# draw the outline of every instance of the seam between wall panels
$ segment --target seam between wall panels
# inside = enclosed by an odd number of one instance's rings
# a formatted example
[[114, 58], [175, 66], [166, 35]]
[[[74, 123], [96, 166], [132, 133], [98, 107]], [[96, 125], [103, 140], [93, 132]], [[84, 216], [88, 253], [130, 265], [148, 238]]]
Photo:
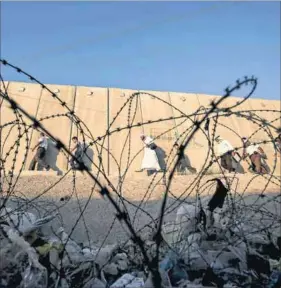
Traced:
[[[72, 87], [74, 88], [73, 95], [73, 105], [72, 110], [75, 111], [75, 107], [77, 94], [77, 86]], [[68, 149], [70, 149], [71, 143], [71, 139], [73, 130], [73, 126], [74, 124], [72, 120], [69, 121], [71, 121], [70, 130], [68, 145]], [[66, 164], [66, 169], [68, 170], [69, 165], [68, 160]]]
[[[40, 95], [39, 98], [38, 103], [34, 117], [35, 117], [36, 120], [37, 118], [37, 117], [39, 110], [40, 105], [43, 92], [44, 88], [43, 90], [43, 87], [41, 87]], [[34, 130], [33, 126], [32, 126], [30, 139], [29, 140], [28, 147], [30, 147], [30, 144], [31, 146], [33, 136]], [[27, 158], [26, 159], [24, 163], [23, 170], [25, 170]], [[28, 158], [28, 153], [27, 156]]]
[[[139, 105], [141, 117], [141, 122], [143, 123], [144, 122], [143, 119], [142, 106], [141, 101], [142, 103], [141, 98], [140, 90], [138, 90]], [[141, 125], [142, 133], [142, 134], [146, 134], [144, 132], [144, 125]]]
[[176, 141], [177, 141], [179, 136], [177, 124], [175, 119], [174, 108], [173, 109], [172, 104], [170, 92], [167, 92], [168, 94], [169, 103], [171, 108], [174, 125], [174, 129], [176, 130]]
[[197, 93], [195, 94], [198, 102], [199, 108], [201, 105], [198, 94]]
[[[195, 146], [198, 145], [198, 144], [195, 137], [196, 137], [196, 133], [192, 138], [191, 140], [191, 144]], [[203, 107], [206, 108], [202, 105], [201, 104], [201, 103], [199, 99], [198, 93], [195, 93], [198, 104], [198, 106], [197, 111], [201, 106]], [[195, 120], [198, 118], [195, 116], [194, 119]]]
[[[7, 91], [8, 91], [9, 86], [11, 81], [7, 81], [7, 83], [6, 87], [4, 86], [3, 88], [6, 88], [2, 90]], [[4, 99], [5, 98], [2, 98], [2, 101], [0, 103], [0, 109], [2, 105], [3, 105]], [[1, 124], [1, 116], [0, 118], [0, 126]], [[4, 81], [1, 82], [4, 83]]]
[[[0, 129], [0, 156], [2, 160], [2, 152], [3, 148], [1, 147], [2, 143], [2, 129]], [[5, 90], [9, 91], [8, 90], [10, 84], [10, 81], [8, 81], [5, 89]], [[0, 109], [1, 109], [4, 102], [4, 98], [2, 98], [2, 100], [0, 104]], [[1, 118], [2, 113], [0, 116], [0, 125], [2, 125], [2, 116]], [[1, 173], [0, 175], [1, 177]]]
[[[107, 88], [107, 133], [108, 131], [107, 140], [107, 171], [108, 175], [110, 175], [110, 141], [109, 134], [110, 118], [110, 88]], [[102, 154], [102, 149], [101, 151], [101, 156]]]

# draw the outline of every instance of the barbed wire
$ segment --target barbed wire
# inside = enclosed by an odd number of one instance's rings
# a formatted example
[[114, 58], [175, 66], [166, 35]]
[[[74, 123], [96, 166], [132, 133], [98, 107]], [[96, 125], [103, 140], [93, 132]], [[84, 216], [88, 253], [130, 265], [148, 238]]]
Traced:
[[[63, 287], [62, 280], [66, 281], [70, 287], [86, 287], [94, 278], [101, 279], [107, 277], [107, 283], [112, 282], [114, 277], [104, 273], [114, 258], [122, 252], [132, 249], [135, 256], [129, 257], [132, 267], [144, 271], [146, 276], [150, 275], [153, 287], [162, 287], [164, 279], [159, 265], [167, 253], [174, 252], [177, 256], [186, 260], [181, 269], [191, 272], [192, 262], [189, 256], [196, 252], [205, 264], [201, 282], [209, 284], [215, 281], [218, 288], [222, 280], [215, 280], [214, 271], [222, 278], [223, 269], [214, 268], [215, 263], [227, 250], [240, 255], [235, 249], [243, 243], [248, 254], [253, 241], [252, 237], [258, 233], [266, 237], [271, 234], [271, 241], [276, 243], [280, 226], [280, 216], [277, 208], [280, 203], [280, 173], [278, 169], [278, 158], [279, 152], [274, 134], [280, 133], [279, 126], [281, 111], [270, 109], [243, 110], [238, 107], [249, 99], [257, 87], [257, 80], [254, 76], [237, 81], [232, 88], [226, 88], [224, 95], [212, 101], [208, 107], [202, 106], [188, 114], [160, 97], [146, 92], [135, 92], [126, 98], [102, 135], [94, 137], [89, 126], [99, 124], [93, 123], [85, 123], [73, 109], [55, 93], [30, 74], [4, 60], [0, 60], [1, 66], [10, 68], [37, 84], [54, 100], [62, 107], [64, 111], [39, 118], [33, 116], [15, 101], [17, 95], [9, 91], [1, 75], [0, 107], [3, 112], [3, 103], [7, 103], [14, 114], [14, 120], [7, 120], [1, 116], [0, 129], [0, 190], [2, 194], [0, 210], [0, 224], [8, 221], [14, 228], [19, 229], [13, 215], [34, 211], [40, 218], [55, 214], [59, 226], [65, 227], [69, 217], [62, 210], [71, 207], [77, 216], [67, 228], [68, 233], [64, 240], [60, 254], [58, 267], [48, 268], [48, 286], [39, 287]], [[215, 140], [221, 127], [240, 138], [242, 144], [233, 149], [237, 152], [244, 148], [242, 137], [234, 127], [229, 127], [224, 120], [229, 117], [236, 117], [252, 123], [258, 128], [246, 137], [254, 144], [267, 145], [271, 160], [270, 169], [267, 174], [252, 175], [249, 171], [243, 191], [240, 184], [241, 178], [237, 170], [230, 175], [226, 172], [219, 161], [221, 157], [216, 156]], [[64, 174], [49, 185], [41, 184], [34, 187], [36, 193], [26, 195], [22, 190], [23, 172], [26, 164], [31, 143], [30, 133], [34, 130], [43, 131], [53, 142], [55, 147], [68, 162], [70, 156], [78, 165], [78, 169], [88, 180], [81, 190], [79, 172], [69, 169]], [[147, 186], [138, 197], [139, 204], [129, 197], [126, 187], [130, 185], [128, 176], [137, 158], [144, 151], [133, 146], [136, 129], [170, 121], [174, 121], [173, 125], [167, 125], [168, 129], [152, 136], [156, 142], [173, 131], [176, 137], [167, 154], [163, 171], [146, 178]], [[104, 227], [105, 237], [100, 241], [94, 259], [84, 261], [91, 266], [79, 270], [69, 249], [70, 245], [75, 246], [73, 236], [79, 224], [84, 238], [83, 247], [92, 247], [90, 220], [98, 216], [99, 211], [88, 212], [94, 197], [97, 192], [110, 206], [114, 212], [110, 211], [107, 216], [112, 217], [110, 227]], [[177, 192], [174, 188], [178, 168], [196, 134], [204, 137], [205, 159], [200, 170], [186, 177], [187, 181]], [[85, 156], [92, 169], [74, 155], [60, 138], [56, 137], [51, 129], [47, 129], [45, 124], [51, 119], [59, 119], [67, 118], [71, 123], [74, 131], [81, 136]], [[149, 97], [173, 110], [173, 116], [139, 120], [137, 116], [141, 101]], [[190, 236], [200, 233], [200, 241], [214, 237], [221, 245], [215, 258], [205, 257], [198, 245], [190, 253]], [[115, 233], [119, 229], [123, 230], [122, 242], [106, 261], [97, 265], [98, 260], [110, 235]], [[194, 215], [177, 224], [175, 220], [173, 226], [181, 225], [180, 230], [172, 229], [177, 241], [168, 241], [166, 230], [169, 224], [165, 219], [175, 218], [184, 207], [192, 210]], [[232, 105], [221, 108], [222, 103], [226, 102], [233, 92], [248, 85], [249, 93]], [[119, 157], [109, 150], [105, 143], [119, 134], [124, 142]], [[253, 273], [254, 268], [248, 266], [249, 274], [242, 279], [251, 277], [251, 283], [260, 283], [258, 287], [264, 287], [266, 279], [257, 272]], [[116, 167], [117, 176], [113, 177], [106, 172], [103, 160], [105, 153]], [[153, 213], [145, 208], [155, 197], [160, 183], [162, 190], [162, 199], [154, 205]], [[60, 191], [68, 181], [71, 190], [58, 200], [51, 191]], [[251, 186], [254, 181], [260, 181], [256, 189], [256, 197], [249, 203], [252, 190]], [[214, 229], [214, 218], [218, 213], [225, 223]], [[88, 156], [86, 152], [91, 146], [97, 151], [96, 160]], [[264, 138], [259, 141], [253, 141], [261, 131]], [[59, 238], [62, 232], [56, 232], [51, 225], [52, 234]], [[269, 113], [270, 119], [261, 118], [260, 113]], [[6, 233], [1, 224], [0, 235]], [[19, 151], [23, 151], [23, 161], [19, 156]], [[210, 208], [217, 200], [223, 204], [215, 203], [215, 208]], [[274, 205], [276, 212], [272, 211], [269, 205]], [[217, 196], [223, 190], [226, 196]], [[221, 212], [212, 212], [219, 207]], [[208, 272], [213, 275], [210, 281]], [[50, 276], [55, 273], [55, 280]], [[65, 259], [70, 259], [68, 265]], [[120, 125], [120, 118], [124, 126]], [[212, 170], [216, 166], [218, 171]], [[116, 225], [121, 225], [117, 230]], [[78, 274], [81, 279], [77, 280]]]

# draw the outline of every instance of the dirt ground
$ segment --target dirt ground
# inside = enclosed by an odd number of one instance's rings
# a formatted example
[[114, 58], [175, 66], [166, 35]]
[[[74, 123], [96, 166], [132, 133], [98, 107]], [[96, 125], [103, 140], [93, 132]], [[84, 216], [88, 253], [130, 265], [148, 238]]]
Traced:
[[[38, 175], [27, 174], [20, 177], [15, 185], [13, 200], [9, 200], [8, 205], [26, 207], [41, 217], [56, 211], [60, 214], [52, 223], [52, 228], [56, 229], [61, 226], [78, 241], [84, 242], [88, 240], [95, 243], [112, 243], [125, 240], [129, 235], [126, 228], [116, 218], [116, 211], [108, 199], [101, 196], [92, 179], [80, 173], [73, 177], [72, 172], [64, 176], [49, 175], [45, 173]], [[126, 209], [135, 229], [139, 229], [152, 221], [159, 216], [163, 197], [166, 187], [161, 179], [161, 174], [156, 176], [153, 182], [153, 176], [147, 177], [141, 173], [132, 177], [124, 179], [122, 186], [118, 185], [119, 180], [116, 176], [109, 179], [115, 187], [116, 191], [109, 189], [113, 198], [122, 210]], [[247, 175], [238, 175], [234, 177], [228, 174], [227, 178], [230, 183], [230, 194], [234, 202], [244, 197], [247, 203], [259, 202], [261, 206], [267, 205], [268, 209], [277, 213], [280, 208], [280, 202], [269, 201], [270, 197], [280, 194], [280, 178], [265, 176]], [[215, 190], [215, 183], [206, 181], [223, 175], [208, 175], [201, 178], [196, 175], [187, 175], [183, 176], [174, 176], [168, 194], [165, 221], [174, 221], [177, 209], [183, 201], [192, 201], [196, 195], [212, 195]], [[267, 196], [263, 199], [257, 197], [262, 193]], [[98, 179], [105, 185], [105, 179]], [[8, 187], [6, 182], [4, 192]], [[79, 216], [83, 210], [83, 217]], [[23, 199], [28, 200], [28, 205]], [[121, 196], [117, 198], [117, 193]]]

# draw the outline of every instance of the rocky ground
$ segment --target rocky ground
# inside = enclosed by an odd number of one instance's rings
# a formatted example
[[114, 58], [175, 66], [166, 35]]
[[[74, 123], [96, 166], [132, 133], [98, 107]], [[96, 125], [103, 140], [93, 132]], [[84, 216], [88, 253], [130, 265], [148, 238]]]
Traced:
[[[166, 287], [239, 287], [237, 281], [243, 283], [244, 287], [276, 287], [270, 285], [279, 281], [281, 247], [280, 204], [280, 178], [243, 175], [235, 177], [228, 175], [227, 179], [221, 179], [226, 188], [228, 183], [230, 187], [222, 208], [217, 207], [210, 217], [207, 203], [217, 191], [217, 182], [206, 182], [221, 175], [208, 175], [200, 179], [190, 176], [176, 176], [170, 186], [166, 208], [162, 235], [166, 243], [161, 249], [161, 260], [159, 264], [162, 280]], [[115, 218], [116, 214], [109, 201], [102, 198], [90, 178], [80, 174], [73, 178], [72, 174], [64, 177], [45, 175], [27, 175], [19, 178], [14, 188], [15, 194], [5, 205], [10, 208], [19, 207], [34, 214], [37, 219], [59, 213], [42, 228], [44, 242], [35, 244], [45, 248], [56, 231], [57, 237], [74, 259], [75, 267], [94, 257], [98, 273], [95, 279], [88, 273], [94, 269], [86, 266], [82, 269], [91, 281], [86, 285], [78, 284], [67, 276], [69, 285], [60, 283], [57, 287], [81, 287], [85, 288], [114, 287], [153, 287], [150, 275], [144, 267], [141, 254], [131, 240], [123, 247], [123, 242], [129, 238], [128, 229]], [[162, 200], [166, 187], [158, 175], [152, 182], [153, 176], [148, 177], [138, 174], [137, 176], [125, 179], [121, 188], [117, 176], [110, 179], [117, 191], [109, 190], [120, 207], [127, 212], [136, 231], [159, 217]], [[153, 254], [153, 243], [150, 232], [152, 231], [148, 228], [139, 233], [145, 243], [147, 252]], [[36, 287], [52, 287], [52, 279], [38, 266], [41, 273]], [[81, 276], [69, 262], [69, 258], [63, 258], [64, 264], [71, 273]], [[19, 247], [21, 240], [10, 231], [9, 236]], [[206, 219], [198, 222], [198, 210], [203, 210]], [[26, 282], [33, 274], [26, 268]], [[76, 241], [65, 242], [69, 235]], [[3, 189], [7, 194], [8, 187], [6, 182]], [[275, 279], [271, 280], [273, 271], [277, 273]], [[116, 282], [121, 276], [123, 283]], [[102, 183], [106, 183], [105, 179], [101, 179]], [[6, 282], [1, 281], [4, 288]], [[116, 193], [122, 193], [119, 198]], [[49, 258], [51, 252], [47, 249]]]
[[[55, 210], [59, 212], [60, 216], [54, 226], [56, 227], [62, 224], [68, 233], [78, 220], [81, 211], [84, 209], [83, 216], [78, 222], [76, 227], [73, 231], [73, 237], [79, 241], [85, 241], [88, 237], [96, 243], [102, 243], [107, 235], [105, 243], [112, 243], [127, 238], [127, 233], [115, 218], [116, 211], [112, 207], [108, 200], [101, 197], [98, 189], [94, 189], [93, 181], [87, 176], [77, 174], [74, 182], [74, 177], [70, 174], [64, 177], [44, 175], [27, 175], [19, 178], [14, 189], [16, 195], [24, 199], [33, 199], [32, 204], [36, 202], [40, 209], [36, 211], [30, 206], [31, 210], [43, 217]], [[123, 203], [120, 203], [121, 207], [125, 206], [134, 221], [134, 226], [139, 229], [152, 220], [147, 214], [155, 218], [159, 216], [162, 198], [166, 188], [158, 175], [153, 182], [153, 176], [148, 177], [138, 174], [136, 176], [125, 179], [121, 188], [117, 191], [122, 193]], [[209, 175], [204, 177], [199, 181], [196, 176], [187, 175], [185, 176], [175, 176], [171, 184], [168, 196], [167, 207], [171, 207], [166, 212], [165, 222], [174, 219], [178, 207], [182, 201], [188, 202], [193, 201], [195, 195], [212, 195], [215, 189], [215, 185], [210, 186], [204, 185], [207, 181], [221, 175]], [[256, 196], [262, 192], [269, 195], [280, 192], [280, 185], [277, 179], [268, 180], [268, 176], [264, 178], [260, 176], [239, 175], [234, 178], [228, 178], [232, 183], [231, 188], [234, 201], [239, 200], [241, 196], [245, 197], [246, 202], [255, 201]], [[276, 204], [270, 201], [265, 201], [270, 208], [276, 210]], [[118, 178], [113, 177], [109, 180], [118, 188]], [[116, 193], [110, 189], [117, 202], [118, 200]], [[140, 204], [141, 210], [136, 211]], [[99, 179], [104, 183], [104, 179]]]

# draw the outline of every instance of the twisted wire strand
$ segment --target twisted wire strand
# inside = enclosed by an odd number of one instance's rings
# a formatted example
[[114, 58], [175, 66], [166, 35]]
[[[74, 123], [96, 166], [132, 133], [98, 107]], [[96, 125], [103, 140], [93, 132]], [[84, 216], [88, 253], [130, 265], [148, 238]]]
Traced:
[[[201, 208], [205, 195], [210, 195], [216, 184], [205, 180], [214, 164], [218, 166], [220, 175], [216, 175], [217, 179], [224, 181], [230, 192], [225, 202], [231, 219], [236, 219], [239, 213], [250, 213], [243, 220], [252, 225], [255, 229], [246, 233], [240, 229], [239, 221], [232, 221], [228, 229], [241, 231], [239, 235], [229, 244], [234, 245], [244, 241], [248, 245], [247, 237], [251, 234], [260, 233], [266, 233], [279, 225], [276, 208], [280, 201], [280, 194], [273, 197], [266, 196], [265, 192], [270, 184], [280, 188], [280, 178], [272, 173], [276, 172], [278, 153], [273, 133], [277, 133], [281, 130], [276, 126], [281, 114], [280, 110], [268, 109], [242, 110], [238, 107], [249, 99], [257, 87], [257, 79], [254, 77], [237, 80], [235, 85], [231, 88], [226, 88], [225, 94], [216, 101], [212, 101], [208, 107], [201, 106], [194, 112], [188, 114], [164, 99], [150, 93], [140, 91], [132, 93], [123, 103], [108, 125], [104, 134], [99, 136], [94, 136], [89, 127], [68, 104], [41, 82], [26, 72], [4, 60], [0, 60], [1, 65], [8, 67], [25, 76], [42, 87], [65, 111], [60, 113], [56, 113], [39, 118], [32, 116], [11, 97], [17, 95], [8, 91], [1, 75], [0, 109], [4, 102], [10, 104], [15, 119], [5, 123], [0, 123], [1, 134], [8, 129], [4, 140], [0, 142], [1, 160], [0, 164], [1, 190], [4, 182], [8, 188], [0, 209], [6, 211], [5, 216], [11, 217], [12, 213], [23, 211], [29, 208], [37, 211], [38, 216], [56, 212], [63, 226], [64, 218], [61, 209], [71, 203], [77, 206], [78, 215], [69, 231], [65, 247], [72, 238], [73, 234], [79, 223], [83, 225], [89, 247], [91, 241], [90, 230], [85, 214], [97, 189], [101, 198], [108, 200], [112, 208], [116, 211], [105, 236], [98, 250], [97, 258], [118, 220], [128, 239], [119, 245], [121, 250], [125, 248], [129, 240], [133, 241], [141, 253], [144, 265], [152, 274], [155, 287], [160, 287], [161, 278], [157, 267], [161, 257], [160, 248], [164, 245], [180, 255], [188, 248], [188, 244], [179, 242], [181, 247], [181, 252], [165, 240], [162, 235], [165, 218], [174, 213], [181, 205], [186, 204], [198, 203]], [[215, 140], [219, 128], [223, 127], [241, 139], [240, 135], [233, 128], [226, 125], [222, 119], [230, 116], [237, 117], [249, 121], [258, 127], [248, 138], [255, 144], [270, 144], [274, 152], [271, 173], [267, 175], [253, 175], [249, 180], [242, 191], [238, 189], [239, 179], [236, 172], [230, 177], [224, 171], [219, 161], [221, 157], [215, 157]], [[77, 185], [78, 177], [76, 171], [68, 170], [64, 175], [49, 186], [37, 192], [35, 197], [28, 197], [16, 188], [27, 159], [30, 142], [29, 132], [33, 129], [38, 129], [45, 132], [54, 143], [57, 149], [62, 152], [65, 158], [72, 157], [79, 165], [79, 170], [93, 181], [87, 200], [82, 205]], [[126, 198], [125, 190], [128, 173], [137, 157], [142, 153], [144, 148], [137, 150], [132, 148], [135, 129], [151, 126], [153, 124], [167, 123], [174, 121], [172, 126], [153, 136], [156, 141], [172, 132], [176, 135], [174, 143], [179, 143], [179, 150], [173, 145], [166, 157], [166, 167], [161, 176], [154, 174], [151, 178], [146, 189], [137, 204]], [[171, 186], [175, 180], [176, 170], [188, 146], [193, 143], [195, 135], [200, 135], [208, 145], [204, 162], [200, 171], [191, 177], [190, 182], [180, 193], [175, 193]], [[86, 154], [87, 159], [97, 171], [94, 173], [70, 152], [69, 148], [65, 145], [43, 124], [49, 120], [66, 118], [70, 120], [74, 128], [73, 135], [81, 135], [84, 153], [90, 147], [94, 147], [97, 152], [98, 164]], [[177, 115], [155, 119], [142, 119], [140, 123], [137, 116], [142, 100], [151, 97], [157, 102], [171, 108]], [[47, 204], [43, 199], [49, 192], [66, 179], [68, 175], [72, 175], [72, 190], [67, 199], [58, 204], [53, 201]], [[154, 192], [161, 183], [164, 191], [157, 216], [153, 216], [145, 209]], [[106, 173], [103, 161], [103, 153], [107, 153], [117, 168], [118, 179], [117, 184], [112, 181], [110, 176]], [[119, 157], [113, 154], [105, 144], [106, 139], [121, 135], [124, 140]], [[258, 177], [265, 180], [264, 187], [259, 187], [259, 193], [251, 205], [246, 203], [250, 186]], [[234, 92], [247, 85], [250, 92], [235, 103], [224, 108], [219, 108]], [[145, 238], [145, 231], [149, 231], [155, 246], [154, 254], [150, 254]], [[6, 206], [8, 200], [16, 202], [18, 206], [8, 213]], [[23, 160], [16, 174], [19, 150], [24, 151]], [[8, 139], [15, 136], [11, 134], [13, 129], [17, 129], [16, 140], [7, 148]], [[65, 272], [63, 265], [58, 273], [57, 284]], [[259, 113], [271, 113], [271, 120], [264, 119]], [[261, 132], [266, 139], [259, 141], [253, 139]], [[145, 224], [140, 224], [140, 220], [144, 215], [148, 219]], [[226, 250], [223, 246], [213, 262]], [[266, 205], [273, 204], [276, 211], [269, 210]], [[213, 265], [202, 255], [203, 259], [209, 266]], [[7, 163], [10, 156], [12, 165], [9, 169]], [[254, 223], [254, 218], [260, 218], [259, 225]], [[235, 152], [244, 148], [235, 146]], [[174, 200], [169, 204], [168, 197]], [[90, 266], [94, 269], [94, 260]], [[120, 125], [120, 118], [125, 125]], [[63, 254], [68, 254], [64, 247]], [[99, 178], [104, 178], [105, 184]], [[25, 144], [20, 143], [23, 138]], [[27, 123], [26, 119], [32, 123]]]

